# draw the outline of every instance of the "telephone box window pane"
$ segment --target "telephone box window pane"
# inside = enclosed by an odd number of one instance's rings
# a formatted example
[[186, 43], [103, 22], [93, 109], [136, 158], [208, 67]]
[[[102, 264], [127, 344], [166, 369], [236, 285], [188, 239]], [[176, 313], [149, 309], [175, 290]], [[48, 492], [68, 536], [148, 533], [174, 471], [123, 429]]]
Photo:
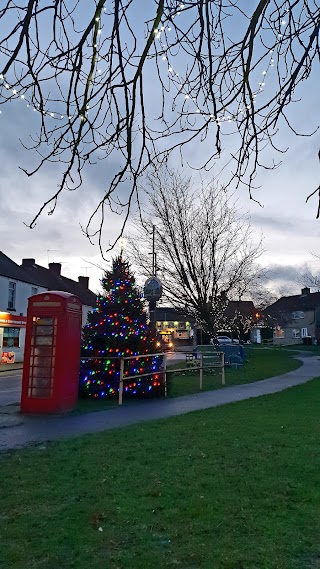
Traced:
[[[32, 353], [30, 357], [30, 365], [33, 366], [54, 366], [55, 360], [55, 348], [51, 349], [50, 347], [46, 347], [42, 346], [40, 347], [36, 347], [35, 349], [35, 353]], [[42, 355], [41, 350], [45, 351]]]
[[34, 356], [49, 357], [53, 352], [53, 351], [52, 347], [48, 346], [39, 346], [41, 347], [36, 346], [34, 349]]
[[37, 325], [53, 325], [54, 323], [55, 318], [51, 317], [33, 317], [33, 322]]
[[36, 330], [36, 335], [39, 336], [44, 336], [53, 335], [53, 326], [48, 325], [42, 326], [44, 325], [37, 325]]
[[45, 316], [43, 317], [33, 317], [33, 327], [32, 331], [33, 345], [31, 353], [30, 372], [28, 391], [30, 397], [45, 398], [52, 397], [52, 387], [54, 372], [56, 335], [57, 329], [57, 319], [54, 317]]
[[53, 393], [49, 389], [33, 388], [31, 391], [32, 395], [30, 395], [34, 398], [45, 398], [45, 399], [49, 398], [52, 394]]
[[50, 355], [46, 356], [35, 356], [33, 362], [34, 366], [46, 366], [50, 367], [51, 365], [52, 359]]
[[49, 346], [53, 345], [53, 337], [51, 336], [38, 336], [40, 337], [36, 337], [36, 343], [35, 341], [36, 346]]
[[33, 377], [50, 378], [51, 376], [51, 365], [47, 366], [49, 367], [34, 367], [33, 373]]
[[34, 387], [45, 389], [50, 389], [51, 385], [50, 382], [50, 378], [35, 378], [37, 379], [33, 381], [33, 386], [31, 387], [36, 388]]

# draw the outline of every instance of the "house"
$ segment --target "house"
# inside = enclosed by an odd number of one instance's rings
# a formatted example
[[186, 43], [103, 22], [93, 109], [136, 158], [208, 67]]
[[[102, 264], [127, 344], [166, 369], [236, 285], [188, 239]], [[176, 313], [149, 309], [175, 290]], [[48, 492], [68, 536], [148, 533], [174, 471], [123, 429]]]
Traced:
[[[175, 341], [176, 346], [184, 344], [192, 344], [194, 339], [194, 343], [208, 343], [210, 339], [203, 331], [199, 329], [194, 318], [188, 317], [171, 307], [157, 307], [155, 313], [156, 326], [158, 334], [170, 334]], [[250, 339], [250, 331], [252, 323], [256, 320], [256, 316], [257, 311], [252, 301], [229, 301], [225, 310], [226, 330], [220, 331], [232, 336], [239, 338], [243, 340]]]
[[88, 314], [96, 304], [97, 295], [90, 290], [89, 289], [89, 277], [85, 276], [78, 276], [78, 282], [61, 275], [61, 263], [49, 263], [49, 267], [48, 269], [35, 263], [35, 259], [31, 258], [22, 259], [21, 269], [31, 278], [39, 283], [46, 290], [56, 290], [70, 293], [76, 295], [80, 300], [82, 304], [82, 326], [86, 323]]
[[34, 259], [23, 259], [21, 267], [0, 251], [0, 356], [3, 363], [7, 361], [23, 361], [28, 300], [29, 296], [50, 290], [57, 290], [71, 293], [79, 297], [83, 306], [82, 323], [85, 324], [88, 312], [96, 305], [96, 295], [88, 287], [88, 277], [78, 277], [78, 282], [72, 280], [61, 275], [61, 263], [50, 263], [47, 269], [36, 264]]
[[320, 343], [320, 292], [311, 293], [310, 288], [306, 287], [301, 290], [301, 295], [282, 297], [263, 311], [265, 320], [273, 329], [273, 344], [280, 344], [319, 343]]
[[22, 268], [3, 253], [0, 251], [0, 356], [3, 361], [8, 357], [17, 361], [22, 361], [23, 357], [25, 337], [28, 298], [33, 295], [47, 290], [45, 287], [41, 286], [37, 280], [24, 272]]
[[194, 336], [195, 321], [192, 317], [187, 317], [178, 311], [171, 307], [157, 307], [155, 310], [155, 315], [156, 327], [158, 334], [163, 335], [170, 334], [177, 345], [192, 344], [193, 334]]
[[234, 301], [230, 300], [226, 307], [224, 316], [227, 322], [225, 330], [221, 331], [234, 338], [244, 341], [248, 341], [259, 342], [259, 334], [257, 334], [256, 323], [259, 314], [252, 301], [246, 301], [242, 300]]

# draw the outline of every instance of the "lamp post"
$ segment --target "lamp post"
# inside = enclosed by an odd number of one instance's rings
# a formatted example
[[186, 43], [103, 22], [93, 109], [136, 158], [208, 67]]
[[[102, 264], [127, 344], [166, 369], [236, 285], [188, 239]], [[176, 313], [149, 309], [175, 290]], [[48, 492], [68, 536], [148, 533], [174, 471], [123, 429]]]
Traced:
[[150, 322], [152, 327], [154, 330], [156, 325], [155, 314], [156, 302], [159, 300], [162, 294], [162, 285], [160, 281], [157, 277], [153, 276], [148, 279], [145, 283], [144, 288], [144, 297], [149, 303]]
[[155, 227], [153, 224], [152, 235], [152, 276], [147, 279], [144, 286], [144, 297], [149, 303], [149, 307], [150, 321], [151, 327], [155, 330], [156, 326], [155, 311], [156, 303], [160, 298], [162, 294], [162, 285], [160, 280], [156, 276], [156, 264], [155, 241]]

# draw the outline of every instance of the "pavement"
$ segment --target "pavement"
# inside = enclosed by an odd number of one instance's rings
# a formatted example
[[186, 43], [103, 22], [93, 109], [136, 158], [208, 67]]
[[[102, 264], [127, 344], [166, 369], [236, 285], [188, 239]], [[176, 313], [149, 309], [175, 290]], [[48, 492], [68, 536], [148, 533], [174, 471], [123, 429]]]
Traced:
[[23, 363], [21, 362], [22, 363], [6, 364], [0, 364], [0, 373], [3, 372], [7, 373], [7, 372], [11, 371], [22, 370], [23, 368]]
[[6, 405], [9, 405], [19, 403], [21, 398], [21, 394], [22, 372], [19, 370], [13, 370], [6, 373], [0, 373], [0, 408]]
[[2, 407], [0, 411], [0, 450], [4, 451], [29, 445], [70, 437], [80, 436], [89, 433], [94, 433], [116, 428], [123, 427], [147, 421], [161, 419], [184, 414], [282, 391], [288, 388], [305, 383], [320, 375], [320, 358], [316, 356], [297, 356], [304, 363], [301, 367], [291, 372], [268, 379], [252, 383], [222, 388], [214, 391], [208, 391], [197, 394], [162, 400], [150, 400], [138, 402], [133, 405], [125, 405], [101, 411], [78, 415], [54, 416], [24, 416], [19, 413], [19, 406], [12, 406]]

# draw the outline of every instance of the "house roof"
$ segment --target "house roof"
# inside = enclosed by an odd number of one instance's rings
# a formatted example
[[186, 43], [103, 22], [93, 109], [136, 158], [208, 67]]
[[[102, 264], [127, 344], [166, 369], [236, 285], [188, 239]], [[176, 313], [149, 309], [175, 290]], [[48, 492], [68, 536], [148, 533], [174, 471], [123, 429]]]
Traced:
[[263, 311], [266, 315], [275, 316], [281, 313], [287, 313], [297, 311], [304, 311], [313, 310], [316, 308], [320, 307], [320, 292], [311, 293], [307, 291], [310, 289], [303, 289], [304, 294], [297, 295], [285, 297], [283, 297], [278, 300]]
[[[232, 318], [237, 310], [242, 316], [255, 317], [256, 309], [252, 301], [229, 301], [225, 313], [226, 317]], [[175, 309], [171, 307], [157, 307], [155, 311], [155, 319], [158, 321], [189, 321], [190, 323], [194, 323], [195, 319], [191, 317], [187, 316]]]
[[252, 301], [229, 301], [225, 311], [225, 316], [230, 318], [234, 316], [235, 312], [237, 312], [243, 316], [250, 317], [254, 317], [257, 311]]
[[0, 276], [2, 276], [16, 280], [36, 285], [40, 285], [40, 284], [34, 275], [29, 274], [17, 264], [8, 257], [0, 250]]
[[90, 290], [86, 288], [80, 283], [59, 274], [50, 269], [47, 269], [35, 263], [29, 264], [23, 269], [29, 276], [32, 281], [50, 290], [55, 290], [67, 292], [77, 296], [83, 304], [94, 307], [96, 304], [97, 295]]
[[193, 323], [195, 322], [195, 319], [191, 317], [187, 316], [186, 316], [182, 313], [171, 307], [157, 307], [155, 310], [155, 319], [158, 321], [178, 321], [182, 322], [183, 321]]

